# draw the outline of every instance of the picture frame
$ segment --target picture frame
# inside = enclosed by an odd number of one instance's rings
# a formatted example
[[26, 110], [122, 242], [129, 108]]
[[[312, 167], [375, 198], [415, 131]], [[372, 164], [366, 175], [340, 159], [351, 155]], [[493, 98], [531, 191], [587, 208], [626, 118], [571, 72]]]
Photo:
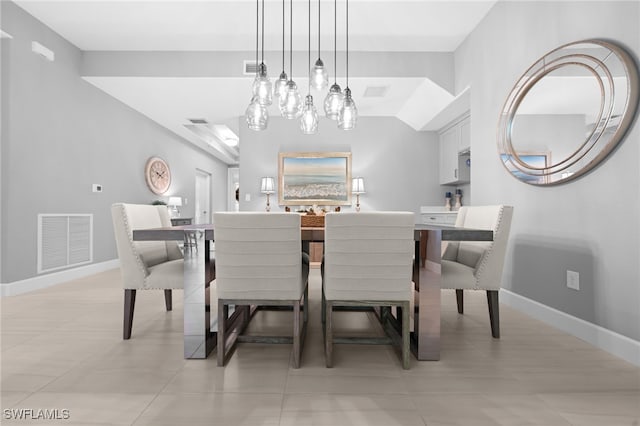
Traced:
[[338, 206], [351, 204], [351, 152], [281, 152], [278, 158], [278, 199], [280, 205], [289, 206], [293, 205], [297, 206], [314, 205]]

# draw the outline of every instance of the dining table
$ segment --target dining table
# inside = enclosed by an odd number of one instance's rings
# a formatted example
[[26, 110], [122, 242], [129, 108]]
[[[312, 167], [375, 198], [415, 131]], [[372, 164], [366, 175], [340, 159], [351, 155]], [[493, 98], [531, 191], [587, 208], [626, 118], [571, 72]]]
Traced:
[[[187, 241], [196, 231], [203, 241], [194, 248], [184, 251], [184, 289], [183, 304], [184, 326], [184, 358], [189, 359], [197, 359], [206, 358], [216, 346], [217, 316], [211, 309], [216, 309], [217, 303], [215, 299], [211, 304], [212, 293], [215, 295], [215, 234], [215, 224], [195, 224], [158, 228], [133, 230], [133, 241]], [[414, 356], [419, 360], [430, 360], [435, 361], [440, 359], [441, 276], [440, 269], [441, 250], [442, 244], [448, 241], [493, 241], [493, 231], [441, 225], [416, 223], [414, 229], [415, 248], [413, 266], [414, 297], [413, 320], [413, 330], [411, 334], [411, 346]], [[301, 227], [301, 244], [304, 251], [310, 242], [324, 242], [324, 227]], [[248, 319], [239, 308], [229, 319], [226, 325], [230, 330], [243, 326], [242, 322]], [[420, 263], [422, 245], [426, 245], [427, 265], [422, 267]], [[391, 327], [385, 327], [386, 330], [397, 330], [399, 326], [391, 314], [383, 317], [392, 321]]]

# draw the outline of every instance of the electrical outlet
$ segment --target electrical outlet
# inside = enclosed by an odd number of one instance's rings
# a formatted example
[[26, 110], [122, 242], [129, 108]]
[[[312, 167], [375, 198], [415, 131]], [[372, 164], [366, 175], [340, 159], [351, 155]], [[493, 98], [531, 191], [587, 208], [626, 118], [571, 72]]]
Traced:
[[102, 185], [98, 184], [93, 184], [92, 187], [92, 192], [102, 192]]
[[579, 281], [579, 273], [574, 271], [568, 270], [567, 269], [566, 278], [566, 286], [571, 289], [576, 290], [580, 290]]
[[245, 200], [246, 202], [250, 202], [251, 201], [251, 197], [249, 193], [245, 194]]

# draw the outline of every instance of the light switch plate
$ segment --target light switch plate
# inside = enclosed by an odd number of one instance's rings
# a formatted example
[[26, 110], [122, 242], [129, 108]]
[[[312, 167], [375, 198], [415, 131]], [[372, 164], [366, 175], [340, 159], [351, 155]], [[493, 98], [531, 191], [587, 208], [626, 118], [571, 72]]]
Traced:
[[579, 281], [579, 273], [574, 271], [568, 270], [567, 269], [566, 283], [567, 287], [574, 290], [580, 290]]

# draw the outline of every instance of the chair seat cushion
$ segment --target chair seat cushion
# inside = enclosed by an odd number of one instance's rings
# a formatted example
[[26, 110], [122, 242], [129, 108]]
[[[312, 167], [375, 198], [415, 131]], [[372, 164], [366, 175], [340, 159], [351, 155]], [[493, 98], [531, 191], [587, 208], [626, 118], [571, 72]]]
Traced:
[[174, 289], [183, 288], [184, 272], [184, 263], [183, 259], [178, 259], [161, 263], [149, 268], [149, 275], [145, 278], [144, 287], [146, 289]]
[[445, 260], [441, 260], [442, 288], [451, 289], [473, 289], [477, 288], [477, 281], [474, 275], [474, 269], [464, 264], [453, 261]]

